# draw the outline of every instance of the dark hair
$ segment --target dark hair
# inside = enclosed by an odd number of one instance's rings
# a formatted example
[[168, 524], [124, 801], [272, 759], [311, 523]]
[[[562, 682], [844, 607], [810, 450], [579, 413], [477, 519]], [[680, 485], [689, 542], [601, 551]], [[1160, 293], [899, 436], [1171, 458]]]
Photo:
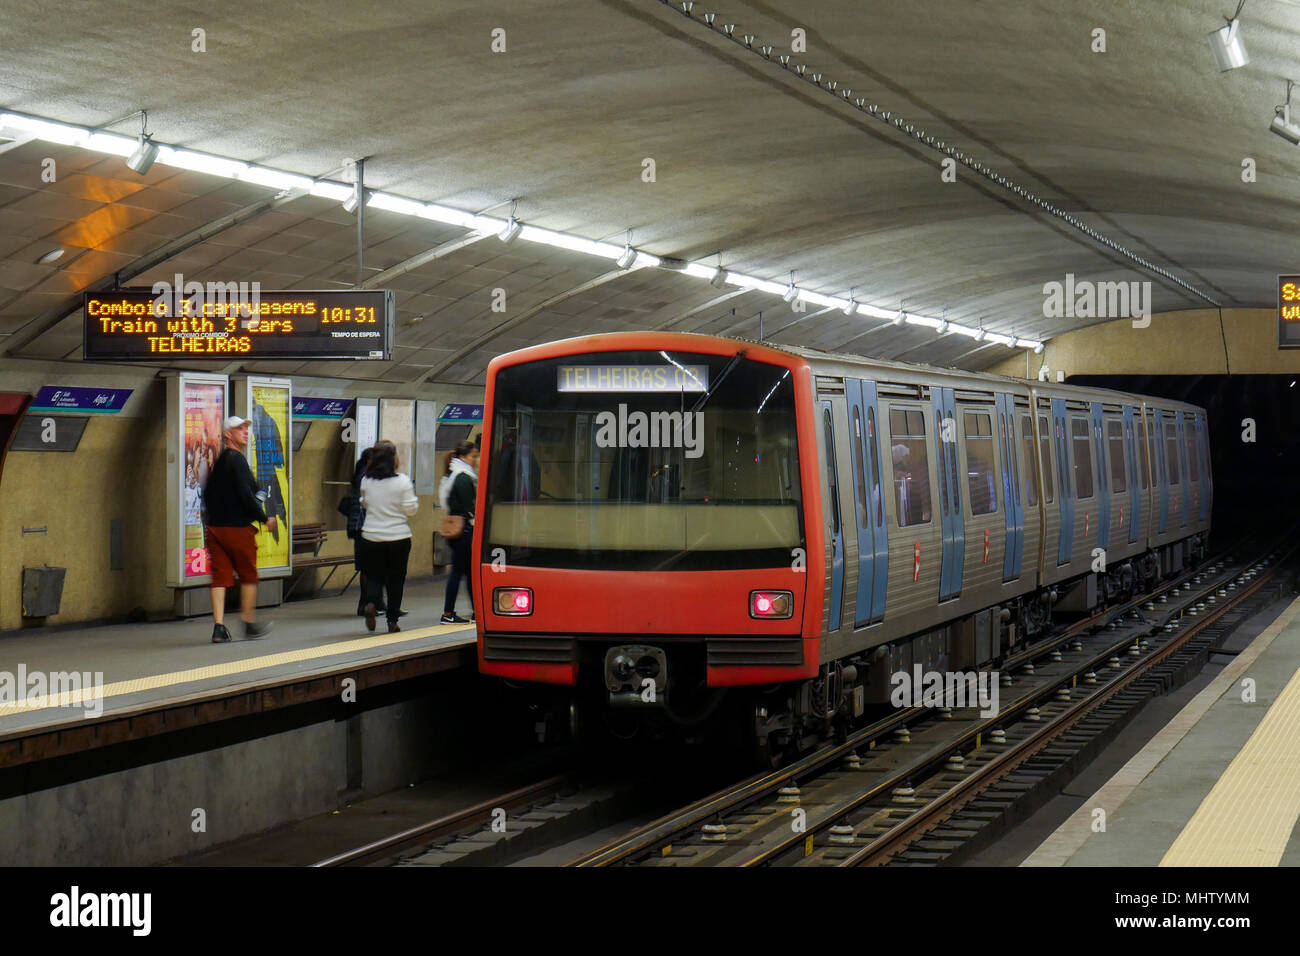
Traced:
[[369, 466], [366, 471], [366, 476], [375, 479], [385, 479], [394, 477], [396, 473], [396, 445], [390, 441], [380, 440], [373, 448]]
[[459, 440], [452, 451], [447, 454], [444, 467], [444, 475], [451, 474], [451, 463], [454, 458], [464, 458], [478, 447], [476, 444], [467, 440]]
[[373, 456], [373, 449], [368, 447], [363, 450], [354, 466], [354, 470], [352, 480], [353, 492], [358, 491], [361, 479], [366, 476], [367, 470]]

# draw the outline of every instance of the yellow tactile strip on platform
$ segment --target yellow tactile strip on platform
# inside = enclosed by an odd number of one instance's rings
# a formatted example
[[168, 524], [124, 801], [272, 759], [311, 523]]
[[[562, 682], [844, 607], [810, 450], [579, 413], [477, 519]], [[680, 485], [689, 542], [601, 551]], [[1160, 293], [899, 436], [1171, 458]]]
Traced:
[[1238, 754], [1234, 758], [1161, 860], [1160, 866], [1276, 866], [1280, 862], [1300, 812], [1300, 670], [1296, 671]]
[[373, 636], [232, 661], [163, 674], [152, 675], [105, 684], [98, 690], [94, 688], [65, 691], [55, 694], [38, 696], [15, 702], [0, 703], [0, 717], [8, 716], [56, 707], [80, 707], [96, 699], [126, 695], [174, 685], [194, 682], [359, 651], [367, 650], [473, 629], [455, 625], [435, 625], [392, 635]]
[[1099, 808], [1112, 817], [1143, 781], [1226, 692], [1236, 685], [1258, 658], [1300, 613], [1300, 599], [1296, 599], [1270, 624], [1137, 753], [1022, 862], [1021, 866], [1064, 866], [1080, 850], [1093, 834], [1093, 812]]

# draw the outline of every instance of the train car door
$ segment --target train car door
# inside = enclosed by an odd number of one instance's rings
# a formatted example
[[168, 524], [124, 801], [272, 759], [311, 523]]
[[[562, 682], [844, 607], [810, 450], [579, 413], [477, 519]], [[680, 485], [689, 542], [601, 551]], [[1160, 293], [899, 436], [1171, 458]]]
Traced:
[[854, 511], [858, 546], [858, 569], [855, 608], [855, 626], [860, 627], [882, 619], [884, 611], [888, 556], [887, 533], [884, 524], [883, 489], [881, 485], [880, 454], [877, 422], [877, 391], [875, 382], [846, 378], [850, 439], [855, 507]]
[[1181, 497], [1182, 526], [1186, 526], [1190, 522], [1191, 504], [1190, 500], [1193, 494], [1193, 485], [1189, 467], [1187, 433], [1188, 425], [1185, 414], [1181, 411], [1176, 411], [1175, 416], [1178, 454], [1181, 465], [1180, 474], [1182, 478], [1183, 490]]
[[1104, 431], [1104, 420], [1101, 402], [1090, 403], [1094, 451], [1097, 475], [1097, 497], [1099, 509], [1097, 545], [1104, 549], [1109, 547], [1111, 495], [1111, 478], [1107, 453], [1108, 449]]
[[1136, 443], [1135, 411], [1133, 406], [1125, 405], [1123, 409], [1124, 435], [1124, 445], [1127, 450], [1128, 465], [1126, 471], [1128, 478], [1129, 502], [1130, 511], [1128, 533], [1128, 543], [1137, 542], [1140, 526], [1140, 482], [1138, 473], [1140, 460]]
[[1004, 582], [1020, 578], [1023, 559], [1025, 528], [1024, 506], [1020, 487], [1019, 444], [1016, 440], [1015, 411], [1014, 396], [1009, 393], [996, 393], [1000, 438], [1002, 446], [1001, 460], [1003, 475], [1003, 493], [1006, 530], [1006, 545], [1004, 555]]
[[846, 377], [845, 382], [849, 428], [850, 471], [852, 476], [855, 526], [856, 530], [858, 556], [854, 620], [856, 628], [864, 625], [870, 620], [874, 577], [873, 527], [871, 517], [871, 487], [867, 476], [866, 427], [862, 396], [862, 380]]
[[1156, 462], [1157, 482], [1159, 490], [1159, 499], [1157, 533], [1162, 534], [1167, 531], [1169, 504], [1169, 487], [1167, 479], [1166, 446], [1164, 434], [1164, 412], [1157, 408], [1154, 412], [1154, 449], [1153, 456]]
[[1051, 403], [1054, 442], [1056, 450], [1057, 486], [1060, 522], [1057, 561], [1058, 565], [1068, 564], [1071, 559], [1073, 547], [1074, 512], [1074, 483], [1070, 479], [1072, 472], [1070, 465], [1070, 442], [1068, 436], [1068, 423], [1064, 399], [1052, 398]]
[[1195, 427], [1197, 438], [1197, 451], [1201, 467], [1200, 480], [1201, 490], [1199, 515], [1201, 520], [1208, 520], [1210, 514], [1212, 494], [1212, 486], [1209, 450], [1204, 416], [1197, 414], [1194, 418]]
[[965, 538], [960, 489], [962, 484], [957, 461], [957, 444], [954, 390], [950, 388], [934, 388], [931, 392], [936, 424], [938, 467], [943, 528], [943, 548], [939, 600], [946, 600], [957, 597], [961, 591], [963, 576]]
[[821, 400], [823, 432], [825, 447], [825, 467], [831, 517], [830, 534], [832, 550], [831, 598], [828, 613], [827, 630], [833, 632], [839, 629], [842, 612], [842, 598], [844, 574], [844, 542], [835, 441], [834, 413], [832, 403], [827, 400]]

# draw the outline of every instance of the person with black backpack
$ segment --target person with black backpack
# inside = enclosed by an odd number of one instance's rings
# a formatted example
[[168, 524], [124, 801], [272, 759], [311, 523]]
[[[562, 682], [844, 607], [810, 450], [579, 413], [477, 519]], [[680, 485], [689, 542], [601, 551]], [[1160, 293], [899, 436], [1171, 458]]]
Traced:
[[[466, 440], [461, 440], [448, 455], [446, 470], [439, 489], [440, 503], [444, 511], [442, 534], [450, 543], [453, 559], [445, 597], [444, 613], [440, 620], [441, 624], [464, 624], [474, 620], [473, 610], [469, 619], [460, 617], [455, 610], [461, 579], [469, 583], [474, 519], [477, 490], [477, 468], [480, 458], [479, 447]], [[473, 608], [472, 586], [468, 594]]]
[[[361, 553], [361, 534], [366, 515], [361, 503], [360, 486], [373, 455], [373, 448], [367, 448], [362, 451], [354, 469], [349, 492], [339, 501], [338, 510], [347, 520], [346, 535], [354, 544], [354, 569], [359, 573], [359, 598], [356, 616], [364, 616], [367, 590], [367, 578]], [[381, 600], [375, 610], [381, 613], [386, 610]]]

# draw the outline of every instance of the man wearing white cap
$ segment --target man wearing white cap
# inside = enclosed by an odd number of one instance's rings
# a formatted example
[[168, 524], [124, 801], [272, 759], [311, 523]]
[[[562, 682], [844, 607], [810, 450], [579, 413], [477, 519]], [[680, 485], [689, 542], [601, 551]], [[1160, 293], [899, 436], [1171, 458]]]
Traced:
[[270, 531], [276, 528], [276, 518], [267, 517], [257, 496], [257, 486], [245, 455], [250, 436], [249, 427], [251, 420], [230, 415], [223, 422], [224, 449], [215, 462], [204, 490], [206, 544], [211, 557], [212, 583], [210, 588], [213, 608], [214, 628], [211, 640], [215, 643], [228, 642], [232, 637], [223, 624], [226, 589], [233, 586], [236, 573], [240, 583], [240, 610], [246, 640], [262, 637], [270, 630], [271, 624], [258, 624], [255, 619], [257, 582], [256, 547], [254, 522], [265, 524]]

